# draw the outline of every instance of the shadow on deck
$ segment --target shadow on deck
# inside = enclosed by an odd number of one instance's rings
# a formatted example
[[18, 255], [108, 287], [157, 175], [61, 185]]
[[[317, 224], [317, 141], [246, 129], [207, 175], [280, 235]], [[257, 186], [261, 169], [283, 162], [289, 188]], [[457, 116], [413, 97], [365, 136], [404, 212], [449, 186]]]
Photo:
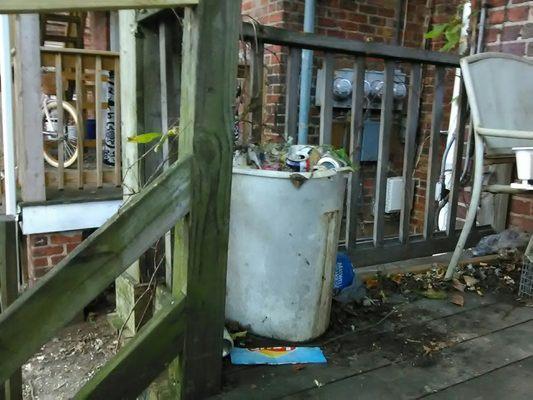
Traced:
[[[227, 359], [224, 371], [224, 392], [216, 398], [225, 399], [406, 399], [426, 398], [435, 399], [474, 398], [491, 399], [529, 399], [533, 390], [533, 381], [529, 378], [533, 372], [533, 308], [515, 302], [513, 296], [465, 294], [465, 304], [462, 308], [447, 301], [423, 299], [407, 303], [391, 303], [390, 311], [382, 310], [380, 315], [353, 315], [352, 320], [359, 333], [346, 331], [340, 334], [333, 328], [313, 344], [321, 346], [328, 360], [328, 365], [240, 366], [232, 366]], [[340, 313], [334, 310], [332, 321]]]

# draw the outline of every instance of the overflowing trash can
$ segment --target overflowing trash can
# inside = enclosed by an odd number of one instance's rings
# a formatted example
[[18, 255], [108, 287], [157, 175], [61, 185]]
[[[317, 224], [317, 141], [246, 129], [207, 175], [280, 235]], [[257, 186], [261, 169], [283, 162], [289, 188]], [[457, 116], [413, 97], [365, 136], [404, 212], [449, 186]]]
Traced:
[[345, 191], [349, 168], [321, 169], [310, 172], [298, 172], [240, 168], [234, 168], [231, 198], [230, 229], [227, 279], [226, 318], [239, 324], [254, 333], [266, 337], [296, 342], [306, 341], [321, 335], [329, 324], [334, 274]]

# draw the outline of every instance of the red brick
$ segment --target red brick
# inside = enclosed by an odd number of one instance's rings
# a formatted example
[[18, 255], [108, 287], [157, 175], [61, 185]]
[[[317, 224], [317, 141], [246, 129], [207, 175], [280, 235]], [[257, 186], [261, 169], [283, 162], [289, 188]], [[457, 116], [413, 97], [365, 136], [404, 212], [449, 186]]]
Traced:
[[513, 25], [515, 26], [504, 26], [501, 35], [501, 41], [514, 41], [518, 39], [521, 36], [522, 26], [518, 25]]
[[75, 232], [77, 233], [67, 234], [60, 234], [58, 233], [50, 235], [51, 243], [54, 244], [75, 243], [80, 243], [82, 240], [82, 236], [81, 232]]
[[533, 218], [522, 215], [511, 213], [510, 215], [509, 222], [509, 226], [517, 228], [527, 232], [533, 232]]
[[489, 10], [489, 19], [488, 17], [489, 24], [500, 24], [504, 22], [505, 20], [505, 10], [501, 9], [503, 10]]
[[526, 21], [528, 18], [529, 10], [529, 6], [519, 6], [521, 7], [509, 8], [507, 11], [507, 20], [513, 22], [522, 21]]
[[488, 0], [487, 3], [488, 6], [493, 7], [498, 7], [506, 5], [509, 1], [510, 0]]
[[48, 237], [45, 235], [30, 235], [30, 240], [31, 246], [36, 247], [46, 246], [48, 243]]
[[52, 269], [50, 268], [35, 268], [34, 271], [34, 278], [40, 278], [42, 277]]
[[525, 43], [521, 42], [512, 42], [510, 43], [503, 43], [501, 47], [501, 51], [505, 53], [508, 53], [516, 55], [523, 56], [525, 55]]
[[60, 245], [54, 245], [50, 246], [34, 248], [32, 251], [32, 256], [35, 257], [40, 257], [54, 255], [62, 254], [64, 250], [64, 247]]
[[51, 258], [51, 262], [52, 266], [54, 266], [56, 265], [66, 257], [66, 255], [58, 255], [56, 256], [52, 256]]
[[35, 258], [32, 258], [31, 262], [34, 268], [35, 267], [45, 267], [49, 265], [48, 262], [48, 258], [46, 257], [39, 257]]
[[532, 200], [526, 198], [518, 197], [513, 197], [511, 200], [511, 212], [518, 214], [522, 214], [527, 216], [531, 216], [532, 202]]
[[70, 243], [66, 244], [66, 253], [68, 254], [74, 250], [75, 248], [79, 246], [79, 243]]

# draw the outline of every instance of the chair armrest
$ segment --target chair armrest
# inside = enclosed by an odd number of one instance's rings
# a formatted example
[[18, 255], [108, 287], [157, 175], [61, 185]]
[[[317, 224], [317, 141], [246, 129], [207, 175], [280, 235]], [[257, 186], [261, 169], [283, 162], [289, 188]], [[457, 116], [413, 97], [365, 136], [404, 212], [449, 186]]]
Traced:
[[512, 130], [500, 129], [493, 129], [480, 127], [476, 127], [476, 132], [482, 136], [499, 137], [505, 138], [524, 139], [528, 139], [533, 140], [533, 131]]

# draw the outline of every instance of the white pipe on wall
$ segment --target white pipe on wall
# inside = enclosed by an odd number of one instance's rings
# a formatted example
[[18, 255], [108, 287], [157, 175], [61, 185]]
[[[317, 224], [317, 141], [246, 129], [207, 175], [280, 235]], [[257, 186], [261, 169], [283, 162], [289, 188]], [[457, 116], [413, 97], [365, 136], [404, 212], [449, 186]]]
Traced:
[[13, 99], [12, 60], [11, 53], [10, 34], [9, 19], [8, 15], [0, 15], [0, 69], [1, 91], [2, 122], [3, 142], [4, 173], [5, 193], [5, 201], [6, 215], [16, 216], [16, 192], [15, 169], [14, 118]]

